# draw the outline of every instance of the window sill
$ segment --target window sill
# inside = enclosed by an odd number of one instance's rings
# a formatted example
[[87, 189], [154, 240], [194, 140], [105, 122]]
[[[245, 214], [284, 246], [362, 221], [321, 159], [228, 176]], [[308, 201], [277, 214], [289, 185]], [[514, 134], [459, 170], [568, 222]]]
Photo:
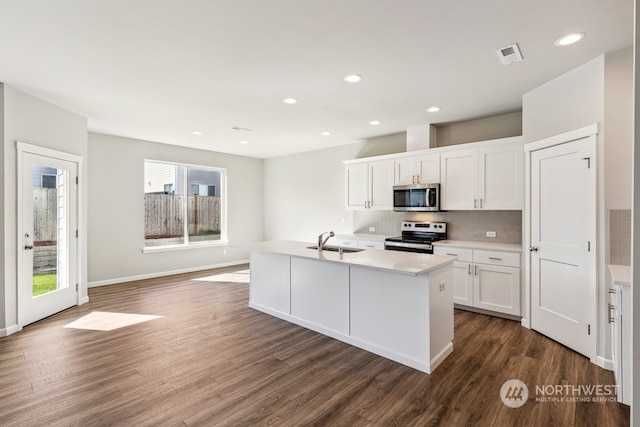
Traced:
[[141, 252], [146, 253], [167, 252], [176, 251], [215, 247], [228, 246], [228, 240], [218, 240], [214, 242], [199, 242], [186, 244], [168, 245], [161, 246], [143, 247]]

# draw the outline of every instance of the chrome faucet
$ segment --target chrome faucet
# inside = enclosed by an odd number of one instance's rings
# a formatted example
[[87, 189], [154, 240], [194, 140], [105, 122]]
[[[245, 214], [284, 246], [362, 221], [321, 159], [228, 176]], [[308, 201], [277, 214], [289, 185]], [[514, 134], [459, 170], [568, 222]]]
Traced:
[[[334, 233], [333, 231], [329, 231], [321, 234], [318, 237], [318, 252], [322, 252], [326, 243], [328, 239], [336, 235]], [[328, 236], [327, 237], [323, 239], [324, 234], [325, 235], [328, 234]]]

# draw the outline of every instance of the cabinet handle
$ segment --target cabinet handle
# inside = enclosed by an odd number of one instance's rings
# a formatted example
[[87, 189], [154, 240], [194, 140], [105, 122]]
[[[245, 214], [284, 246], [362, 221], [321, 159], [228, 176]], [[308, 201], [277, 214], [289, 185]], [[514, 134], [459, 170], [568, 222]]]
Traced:
[[475, 274], [477, 277], [478, 273], [478, 267], [479, 266], [475, 265]]
[[416, 175], [416, 183], [420, 183], [420, 175]]
[[477, 199], [474, 198], [474, 209], [477, 208]]
[[482, 210], [483, 206], [483, 200], [481, 197], [480, 202], [480, 207]]
[[491, 260], [502, 261], [502, 258], [496, 257], [489, 257], [487, 258]]
[[371, 248], [375, 248], [375, 245], [365, 245], [366, 247]]
[[446, 253], [446, 255], [453, 256], [458, 256], [458, 254], [456, 253]]
[[468, 275], [471, 275], [471, 264], [469, 264], [468, 267]]
[[615, 307], [615, 306], [609, 303], [608, 306], [608, 323], [615, 323], [615, 317], [613, 316], [612, 315], [611, 311], [616, 308]]
[[612, 288], [609, 288], [608, 291], [609, 294], [615, 294], [617, 293], [616, 289]]

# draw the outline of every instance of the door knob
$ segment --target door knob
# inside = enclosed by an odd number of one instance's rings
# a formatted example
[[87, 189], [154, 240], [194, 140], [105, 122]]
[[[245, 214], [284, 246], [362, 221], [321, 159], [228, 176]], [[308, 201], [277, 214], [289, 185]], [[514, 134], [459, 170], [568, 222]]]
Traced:
[[538, 248], [534, 246], [530, 246], [529, 249], [530, 252], [537, 252], [538, 250]]
[[25, 245], [24, 248], [26, 250], [32, 250], [33, 248], [33, 246], [31, 245]]

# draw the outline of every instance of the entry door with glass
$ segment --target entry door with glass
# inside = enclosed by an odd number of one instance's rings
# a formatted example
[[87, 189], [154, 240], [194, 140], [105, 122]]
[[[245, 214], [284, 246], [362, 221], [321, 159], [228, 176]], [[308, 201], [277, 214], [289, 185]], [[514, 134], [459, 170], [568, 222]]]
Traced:
[[18, 315], [19, 327], [35, 322], [77, 304], [77, 261], [78, 255], [77, 232], [77, 188], [78, 162], [48, 156], [25, 151], [19, 151], [21, 165], [19, 191], [21, 224], [19, 228], [18, 242], [19, 260], [21, 265], [18, 286], [19, 311]]

